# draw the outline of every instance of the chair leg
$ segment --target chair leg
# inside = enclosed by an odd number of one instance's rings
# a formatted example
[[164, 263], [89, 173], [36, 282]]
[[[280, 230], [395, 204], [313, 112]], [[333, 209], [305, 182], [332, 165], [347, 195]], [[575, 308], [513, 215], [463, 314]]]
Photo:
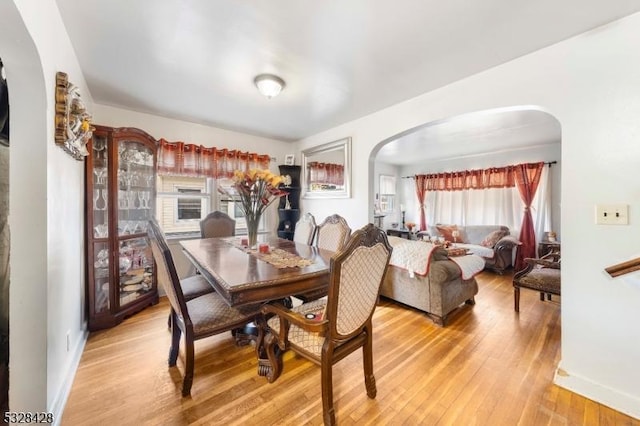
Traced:
[[515, 312], [519, 312], [520, 291], [519, 287], [514, 287], [514, 306]]
[[321, 383], [322, 393], [323, 413], [324, 425], [336, 425], [335, 412], [333, 402], [332, 375], [332, 369], [331, 356], [327, 356], [327, 354], [323, 354], [321, 365]]
[[169, 366], [172, 367], [176, 365], [177, 358], [178, 356], [181, 332], [180, 328], [176, 325], [177, 323], [175, 320], [175, 313], [172, 309], [170, 315], [172, 327], [171, 328], [172, 334], [171, 345], [169, 353], [169, 357], [168, 362]]
[[192, 386], [193, 381], [194, 369], [194, 343], [193, 338], [189, 337], [185, 335], [185, 374], [183, 382], [182, 395], [184, 397], [190, 395], [190, 391]]
[[367, 338], [365, 343], [363, 346], [363, 361], [365, 384], [368, 398], [374, 399], [377, 393], [375, 377], [373, 371], [372, 337], [370, 332], [367, 330]]

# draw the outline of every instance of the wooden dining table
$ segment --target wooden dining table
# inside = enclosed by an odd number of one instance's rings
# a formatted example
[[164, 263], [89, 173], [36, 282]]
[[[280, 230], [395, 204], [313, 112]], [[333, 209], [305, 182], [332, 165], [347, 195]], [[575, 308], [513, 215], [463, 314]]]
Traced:
[[242, 245], [242, 237], [213, 238], [186, 240], [180, 242], [186, 256], [230, 306], [239, 306], [271, 301], [299, 294], [326, 292], [328, 288], [330, 259], [334, 252], [272, 236], [261, 236], [258, 243], [267, 243], [271, 254], [281, 250], [294, 256], [311, 261], [310, 264], [298, 267], [278, 267], [266, 261], [267, 257]]
[[[257, 250], [248, 248], [242, 245], [242, 237], [211, 238], [181, 241], [184, 254], [230, 306], [239, 306], [283, 300], [291, 296], [303, 294], [314, 298], [326, 295], [328, 291], [330, 260], [334, 252], [271, 236], [260, 236], [259, 243], [268, 243], [269, 253], [261, 253]], [[274, 370], [264, 350], [263, 340], [266, 324], [264, 318], [258, 317], [255, 326], [256, 353], [258, 358], [258, 375], [270, 377]], [[298, 259], [304, 266], [279, 267], [269, 262], [269, 254], [274, 255], [289, 253], [293, 260]]]

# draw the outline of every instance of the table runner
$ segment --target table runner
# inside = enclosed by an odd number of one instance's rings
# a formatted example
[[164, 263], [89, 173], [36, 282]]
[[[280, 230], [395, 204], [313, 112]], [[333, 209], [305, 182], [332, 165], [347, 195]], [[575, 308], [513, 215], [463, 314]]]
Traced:
[[266, 262], [279, 269], [286, 268], [304, 267], [315, 263], [312, 259], [305, 258], [281, 249], [272, 249], [267, 253], [261, 253], [259, 250], [250, 248], [241, 244], [239, 240], [234, 240], [230, 243], [235, 247], [261, 260]]

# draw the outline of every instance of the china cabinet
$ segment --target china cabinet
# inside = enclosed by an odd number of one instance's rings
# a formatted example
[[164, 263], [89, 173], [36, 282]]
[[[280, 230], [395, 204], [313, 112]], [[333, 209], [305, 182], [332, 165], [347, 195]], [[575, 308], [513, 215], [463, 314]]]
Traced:
[[300, 181], [301, 167], [294, 165], [279, 165], [280, 174], [285, 178], [285, 182], [279, 187], [288, 192], [288, 195], [279, 199], [279, 222], [277, 231], [278, 237], [293, 240], [295, 226], [300, 217], [299, 203], [301, 190]]
[[96, 125], [88, 147], [89, 153], [86, 159], [85, 179], [86, 183], [86, 225], [88, 326], [91, 331], [111, 327], [119, 323], [126, 317], [158, 301], [157, 285], [153, 258], [147, 233], [147, 225], [155, 211], [155, 185], [156, 141], [144, 131], [132, 128], [114, 128]]

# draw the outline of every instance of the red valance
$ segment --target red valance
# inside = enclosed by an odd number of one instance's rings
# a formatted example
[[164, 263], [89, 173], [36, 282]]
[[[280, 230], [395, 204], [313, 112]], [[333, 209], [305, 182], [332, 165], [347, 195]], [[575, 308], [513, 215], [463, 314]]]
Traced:
[[344, 165], [339, 164], [315, 162], [308, 162], [310, 184], [323, 184], [344, 185]]
[[506, 166], [506, 167], [461, 171], [419, 175], [414, 176], [416, 180], [424, 181], [424, 187], [426, 191], [451, 191], [473, 189], [502, 188], [515, 187], [515, 170], [517, 166]]
[[159, 174], [200, 177], [229, 178], [233, 176], [234, 170], [247, 171], [251, 169], [269, 169], [270, 156], [262, 154], [243, 152], [237, 150], [221, 149], [214, 147], [205, 147], [201, 145], [188, 144], [181, 141], [170, 142], [160, 138], [159, 145], [157, 166]]

